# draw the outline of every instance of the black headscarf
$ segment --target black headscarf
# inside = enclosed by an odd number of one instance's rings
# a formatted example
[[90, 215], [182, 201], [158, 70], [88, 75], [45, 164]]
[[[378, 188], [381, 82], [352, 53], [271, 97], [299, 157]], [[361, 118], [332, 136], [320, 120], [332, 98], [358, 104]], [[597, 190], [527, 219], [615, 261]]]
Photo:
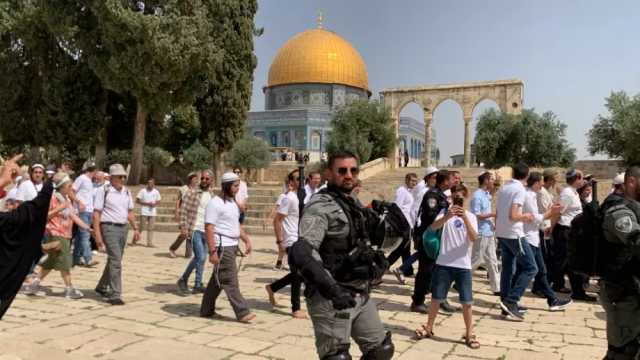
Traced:
[[10, 212], [0, 214], [0, 302], [4, 305], [0, 307], [0, 320], [3, 314], [2, 309], [6, 310], [7, 306], [16, 295], [29, 272], [33, 263], [42, 256], [41, 243], [44, 233], [53, 188], [51, 182], [47, 181], [38, 195], [34, 200], [22, 203], [18, 208]]

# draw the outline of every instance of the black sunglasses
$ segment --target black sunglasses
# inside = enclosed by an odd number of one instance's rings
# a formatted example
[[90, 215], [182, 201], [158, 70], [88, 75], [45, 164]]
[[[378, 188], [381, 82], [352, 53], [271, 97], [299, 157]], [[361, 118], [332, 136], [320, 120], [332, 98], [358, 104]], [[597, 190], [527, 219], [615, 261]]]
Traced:
[[212, 178], [206, 177], [201, 177], [201, 181], [210, 181], [211, 179]]
[[355, 167], [348, 168], [344, 167], [340, 167], [339, 169], [338, 167], [338, 173], [343, 176], [347, 174], [347, 173], [349, 170], [352, 175], [357, 175], [359, 172], [359, 168]]

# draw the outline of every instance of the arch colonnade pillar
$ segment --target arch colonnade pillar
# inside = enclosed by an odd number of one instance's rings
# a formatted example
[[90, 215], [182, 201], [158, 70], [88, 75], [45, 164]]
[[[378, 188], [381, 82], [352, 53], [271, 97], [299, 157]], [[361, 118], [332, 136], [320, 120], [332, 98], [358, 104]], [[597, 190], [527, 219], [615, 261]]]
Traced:
[[[404, 106], [411, 102], [418, 104], [424, 111], [425, 139], [424, 158], [423, 165], [432, 166], [432, 135], [433, 113], [440, 103], [446, 100], [453, 100], [463, 109], [464, 131], [464, 163], [466, 168], [471, 166], [472, 131], [471, 131], [473, 112], [476, 106], [482, 101], [487, 99], [495, 101], [503, 112], [510, 114], [518, 114], [522, 111], [524, 83], [520, 80], [504, 80], [438, 85], [430, 85], [390, 88], [379, 92], [385, 105], [390, 109], [395, 122], [396, 138], [398, 137], [400, 113]], [[393, 167], [397, 166], [395, 159], [398, 149], [397, 144], [389, 155]]]

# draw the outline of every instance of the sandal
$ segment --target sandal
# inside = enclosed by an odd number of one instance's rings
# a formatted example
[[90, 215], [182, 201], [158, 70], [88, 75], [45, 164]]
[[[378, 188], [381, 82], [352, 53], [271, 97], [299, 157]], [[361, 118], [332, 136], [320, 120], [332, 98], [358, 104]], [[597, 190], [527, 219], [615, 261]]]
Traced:
[[480, 347], [480, 343], [479, 343], [475, 334], [474, 334], [470, 336], [469, 337], [465, 336], [462, 337], [465, 342], [466, 345], [471, 349], [479, 349]]
[[239, 318], [239, 322], [247, 324], [252, 324], [254, 319], [256, 318], [256, 315], [254, 314], [248, 314], [246, 315], [240, 319]]
[[415, 333], [416, 339], [420, 340], [421, 339], [432, 338], [434, 335], [433, 331], [428, 329], [426, 324], [422, 324], [419, 328], [415, 330]]

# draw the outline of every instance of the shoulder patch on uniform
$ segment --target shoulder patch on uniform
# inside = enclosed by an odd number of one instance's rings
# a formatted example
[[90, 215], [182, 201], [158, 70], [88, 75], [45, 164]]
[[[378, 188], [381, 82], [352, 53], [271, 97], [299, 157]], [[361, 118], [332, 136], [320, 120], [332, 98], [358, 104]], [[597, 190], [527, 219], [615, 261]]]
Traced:
[[303, 216], [303, 217], [300, 223], [299, 230], [299, 236], [302, 238], [311, 239], [315, 239], [319, 237], [321, 239], [323, 236], [323, 231], [320, 225], [320, 222], [318, 218], [314, 216]]
[[427, 203], [428, 207], [432, 209], [436, 208], [437, 204], [437, 200], [434, 198], [429, 198]]
[[632, 222], [631, 216], [627, 215], [620, 218], [615, 221], [615, 226], [616, 230], [622, 233], [630, 233], [633, 227], [633, 220]]

